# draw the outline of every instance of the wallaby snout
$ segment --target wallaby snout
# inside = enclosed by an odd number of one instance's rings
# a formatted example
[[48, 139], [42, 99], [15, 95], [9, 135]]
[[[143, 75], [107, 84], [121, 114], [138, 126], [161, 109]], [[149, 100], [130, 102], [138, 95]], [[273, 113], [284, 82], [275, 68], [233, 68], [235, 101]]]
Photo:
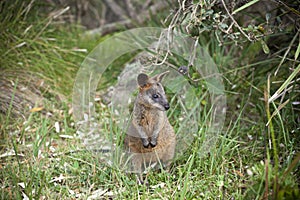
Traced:
[[170, 107], [169, 103], [166, 103], [164, 106], [165, 110], [168, 110]]

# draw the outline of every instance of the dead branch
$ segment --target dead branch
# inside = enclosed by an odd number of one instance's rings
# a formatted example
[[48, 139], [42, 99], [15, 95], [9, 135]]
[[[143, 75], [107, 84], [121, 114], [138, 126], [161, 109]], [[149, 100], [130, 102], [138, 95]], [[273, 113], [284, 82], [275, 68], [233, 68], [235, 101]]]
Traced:
[[126, 19], [127, 17], [127, 15], [125, 11], [113, 0], [105, 0], [106, 3], [114, 13], [115, 14], [121, 18], [119, 19]]
[[136, 10], [134, 9], [134, 5], [133, 5], [131, 0], [125, 0], [128, 11], [131, 18], [135, 19], [137, 15], [136, 14]]
[[160, 1], [162, 2], [157, 2], [151, 6], [146, 10], [137, 15], [136, 14], [136, 18], [122, 20], [122, 21], [111, 23], [95, 29], [87, 31], [86, 34], [89, 35], [104, 35], [113, 32], [117, 31], [123, 28], [132, 28], [136, 25], [135, 24], [134, 22], [138, 22], [140, 24], [144, 23], [147, 19], [149, 19], [151, 14], [154, 14], [168, 6], [164, 1]]

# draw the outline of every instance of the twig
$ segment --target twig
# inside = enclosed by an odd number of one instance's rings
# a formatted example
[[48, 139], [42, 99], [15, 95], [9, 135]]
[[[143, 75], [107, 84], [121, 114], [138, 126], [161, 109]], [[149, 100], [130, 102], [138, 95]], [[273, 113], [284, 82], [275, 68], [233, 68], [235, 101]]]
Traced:
[[106, 24], [106, 20], [105, 17], [107, 13], [107, 8], [105, 4], [102, 4], [101, 16], [100, 19], [102, 19], [98, 22], [100, 22], [99, 27], [101, 27]]
[[142, 10], [144, 10], [148, 8], [152, 1], [153, 0], [147, 0], [144, 4], [142, 8]]
[[231, 19], [235, 25], [239, 30], [248, 40], [252, 42], [253, 41], [242, 29], [231, 14], [230, 13], [224, 1], [225, 0], [221, 0], [222, 3], [228, 15]]
[[[295, 9], [290, 7], [286, 4], [283, 2], [279, 0], [275, 0], [276, 3], [282, 4], [282, 5], [290, 11], [299, 16], [300, 16], [300, 12]], [[271, 0], [273, 1], [275, 1], [273, 0]]]
[[128, 19], [126, 20], [120, 21], [103, 25], [102, 27], [87, 31], [86, 34], [89, 35], [95, 35], [97, 34], [101, 35], [105, 35], [112, 32], [119, 30], [122, 28], [132, 28], [133, 26], [132, 21]]
[[[94, 13], [96, 20], [97, 21], [99, 22], [99, 26], [100, 26], [105, 23], [105, 18], [104, 18], [101, 16], [99, 14], [97, 10], [97, 8], [96, 8], [92, 6], [91, 5], [90, 9], [92, 13]], [[105, 14], [102, 16], [105, 16], [106, 11], [106, 7], [103, 3], [101, 6], [101, 13]]]
[[157, 13], [157, 11], [161, 10], [167, 6], [167, 5], [164, 1], [160, 1], [158, 2], [147, 9], [141, 13], [142, 14], [137, 15], [137, 21], [141, 23], [145, 21], [146, 19], [150, 18], [151, 15]]
[[194, 41], [194, 46], [193, 44], [192, 49], [190, 57], [188, 66], [192, 66], [194, 65], [194, 61], [196, 56], [197, 49], [199, 42], [198, 43], [199, 39], [199, 36], [195, 38], [197, 39]]
[[113, 0], [105, 0], [106, 3], [111, 9], [114, 13], [115, 14], [120, 17], [120, 18], [124, 20], [124, 18], [125, 20], [127, 16], [123, 9]]
[[136, 19], [137, 18], [136, 11], [134, 8], [133, 4], [132, 4], [131, 0], [125, 0], [126, 5], [130, 16], [131, 18]]

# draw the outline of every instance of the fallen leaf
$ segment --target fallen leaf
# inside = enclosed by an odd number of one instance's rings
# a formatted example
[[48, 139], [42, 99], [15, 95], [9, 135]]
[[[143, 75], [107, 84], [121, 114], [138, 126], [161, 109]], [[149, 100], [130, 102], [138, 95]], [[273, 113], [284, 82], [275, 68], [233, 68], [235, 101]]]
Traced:
[[19, 185], [19, 186], [24, 189], [25, 187], [25, 183], [23, 182], [17, 184]]
[[86, 199], [89, 200], [100, 199], [101, 196], [106, 193], [108, 189], [103, 189], [105, 190], [101, 189], [99, 189], [94, 191], [93, 190], [92, 195], [91, 195]]
[[241, 177], [245, 176], [242, 174], [244, 173], [239, 172], [241, 171], [235, 170], [234, 169], [234, 173], [240, 176]]
[[1, 158], [12, 156], [17, 156], [24, 157], [24, 154], [18, 153], [20, 154], [16, 154], [14, 150], [10, 150], [12, 151], [5, 152], [5, 153], [0, 155], [0, 159]]
[[59, 136], [59, 137], [67, 139], [74, 139], [74, 136], [62, 134], [60, 135]]
[[30, 112], [38, 112], [44, 109], [43, 107], [35, 107], [31, 109]]
[[56, 133], [59, 133], [60, 131], [60, 127], [59, 122], [55, 122], [54, 126], [55, 126]]

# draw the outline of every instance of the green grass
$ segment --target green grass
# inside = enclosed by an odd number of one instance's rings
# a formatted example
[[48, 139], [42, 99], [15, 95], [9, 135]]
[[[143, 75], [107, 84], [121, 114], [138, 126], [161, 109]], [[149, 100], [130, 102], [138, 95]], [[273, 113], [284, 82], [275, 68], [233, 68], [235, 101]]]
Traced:
[[[199, 131], [191, 146], [171, 165], [170, 171], [150, 171], [147, 175], [148, 185], [137, 185], [135, 174], [129, 174], [116, 168], [110, 168], [96, 151], [87, 151], [78, 137], [70, 108], [73, 82], [80, 63], [87, 54], [77, 49], [85, 49], [90, 50], [104, 38], [87, 38], [81, 37], [82, 30], [75, 26], [62, 26], [47, 18], [42, 18], [36, 13], [35, 6], [29, 11], [34, 13], [24, 15], [23, 11], [27, 4], [17, 1], [16, 7], [8, 8], [14, 4], [6, 4], [7, 14], [1, 16], [1, 28], [0, 45], [1, 64], [0, 69], [6, 72], [11, 71], [32, 74], [35, 79], [44, 80], [46, 86], [41, 88], [42, 95], [45, 99], [43, 103], [43, 110], [29, 113], [29, 108], [24, 107], [25, 113], [24, 118], [0, 114], [0, 199], [22, 199], [26, 196], [30, 199], [86, 199], [95, 195], [97, 199], [255, 199], [261, 199], [266, 196], [270, 199], [284, 199], [283, 196], [292, 199], [299, 197], [299, 142], [299, 126], [297, 122], [298, 110], [292, 104], [299, 96], [299, 82], [295, 81], [298, 75], [289, 71], [289, 67], [298, 66], [296, 61], [287, 61], [281, 64], [281, 58], [276, 57], [264, 60], [254, 60], [259, 51], [257, 46], [250, 45], [240, 52], [240, 58], [233, 57], [239, 50], [232, 50], [224, 57], [225, 48], [217, 46], [217, 40], [201, 41], [202, 45], [207, 47], [224, 77], [228, 105], [226, 121], [223, 131], [217, 138], [216, 146], [204, 157], [200, 151], [207, 121], [206, 116], [209, 111], [209, 105], [202, 107], [203, 112], [198, 125], [204, 129]], [[109, 109], [104, 105], [98, 104], [101, 120], [107, 123], [103, 130], [107, 133], [115, 132], [119, 130], [111, 119]], [[113, 63], [108, 70], [106, 77], [116, 77], [121, 70], [120, 66], [132, 58], [130, 54]], [[293, 85], [293, 91], [286, 94], [282, 101], [267, 102], [269, 98], [283, 85], [282, 88]], [[18, 86], [29, 82], [15, 76], [10, 76], [8, 80], [16, 83], [11, 91], [18, 90]], [[169, 113], [172, 125], [178, 127], [180, 115], [175, 111]], [[116, 80], [109, 82], [110, 78], [105, 78], [103, 85], [98, 88], [104, 90]], [[268, 78], [268, 72], [273, 72], [281, 65], [277, 76]], [[206, 99], [206, 92], [197, 88], [197, 94], [202, 95], [200, 99]], [[293, 83], [284, 82], [291, 74], [296, 77]], [[14, 110], [12, 102], [8, 102], [8, 115]], [[11, 92], [11, 100], [20, 93]], [[16, 9], [16, 14], [7, 12], [12, 8]], [[32, 25], [26, 34], [21, 33]], [[177, 105], [175, 97], [171, 104]], [[22, 47], [17, 45], [26, 42]], [[204, 106], [200, 103], [193, 106]], [[56, 130], [59, 123], [60, 131]], [[283, 104], [289, 98], [289, 103]], [[287, 57], [294, 57], [287, 53]]]
[[[200, 159], [198, 150], [201, 146], [201, 142], [197, 142], [178, 160], [172, 166], [170, 172], [150, 172], [148, 176], [149, 187], [136, 184], [135, 176], [108, 167], [93, 153], [85, 150], [80, 140], [75, 138], [65, 139], [59, 136], [60, 134], [74, 136], [75, 129], [62, 122], [70, 117], [65, 111], [60, 118], [61, 126], [66, 130], [56, 134], [52, 120], [46, 119], [37, 113], [33, 113], [26, 125], [23, 139], [18, 135], [12, 136], [6, 147], [6, 151], [11, 150], [23, 156], [7, 156], [2, 159], [1, 167], [2, 187], [1, 195], [2, 199], [19, 199], [23, 191], [28, 197], [32, 196], [35, 199], [43, 198], [50, 199], [58, 198], [66, 199], [79, 196], [83, 199], [91, 195], [95, 191], [100, 189], [104, 191], [103, 197], [114, 197], [120, 199], [130, 199], [134, 198], [149, 199], [171, 198], [180, 199], [200, 199], [228, 198], [244, 199], [245, 191], [255, 197], [260, 195], [264, 189], [262, 185], [252, 186], [253, 183], [257, 184], [264, 180], [264, 167], [262, 157], [263, 148], [259, 148], [260, 143], [254, 140], [247, 141], [240, 139], [240, 134], [245, 131], [249, 134], [256, 134], [250, 130], [243, 130], [240, 118], [231, 124], [218, 140], [217, 148], [212, 150], [209, 155]], [[289, 177], [287, 181], [293, 182], [293, 178]], [[21, 183], [25, 183], [25, 188], [20, 187]], [[259, 187], [257, 189], [251, 187]]]

